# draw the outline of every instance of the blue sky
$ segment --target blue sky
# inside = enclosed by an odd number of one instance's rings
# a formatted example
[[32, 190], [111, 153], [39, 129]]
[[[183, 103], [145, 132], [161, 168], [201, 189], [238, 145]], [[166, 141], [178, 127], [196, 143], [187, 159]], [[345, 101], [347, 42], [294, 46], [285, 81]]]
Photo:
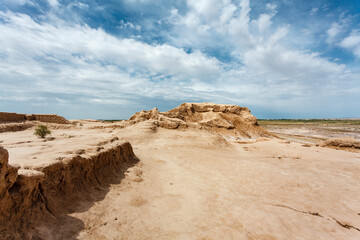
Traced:
[[158, 107], [160, 111], [166, 111], [184, 102], [208, 102], [232, 104], [249, 107], [253, 114], [259, 118], [327, 118], [360, 117], [360, 1], [290, 0], [263, 1], [259, 0], [125, 0], [121, 1], [17, 0], [0, 0], [0, 111], [28, 113], [56, 113], [71, 119], [83, 118], [106, 119], [124, 119], [130, 117], [134, 112]]

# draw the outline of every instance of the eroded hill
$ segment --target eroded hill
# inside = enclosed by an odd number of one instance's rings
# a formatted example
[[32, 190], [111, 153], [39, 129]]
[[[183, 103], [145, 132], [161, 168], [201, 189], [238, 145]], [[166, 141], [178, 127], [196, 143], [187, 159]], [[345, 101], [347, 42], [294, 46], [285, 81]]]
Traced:
[[244, 138], [255, 138], [261, 136], [268, 136], [267, 131], [258, 125], [256, 117], [252, 115], [248, 108], [235, 105], [230, 105], [207, 103], [184, 103], [179, 106], [167, 112], [160, 112], [155, 108], [149, 111], [143, 111], [135, 113], [129, 120], [130, 124], [134, 124], [140, 122], [150, 120], [155, 121], [156, 125], [167, 129], [198, 128], [234, 136], [238, 136]]

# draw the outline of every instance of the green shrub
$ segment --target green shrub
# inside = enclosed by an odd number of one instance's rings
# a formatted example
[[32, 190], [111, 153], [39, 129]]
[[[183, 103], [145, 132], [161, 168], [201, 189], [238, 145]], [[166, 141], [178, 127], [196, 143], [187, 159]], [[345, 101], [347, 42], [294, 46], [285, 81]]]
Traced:
[[34, 135], [36, 135], [42, 138], [45, 138], [46, 135], [51, 134], [51, 133], [50, 129], [49, 131], [46, 125], [38, 125], [36, 129], [35, 130]]

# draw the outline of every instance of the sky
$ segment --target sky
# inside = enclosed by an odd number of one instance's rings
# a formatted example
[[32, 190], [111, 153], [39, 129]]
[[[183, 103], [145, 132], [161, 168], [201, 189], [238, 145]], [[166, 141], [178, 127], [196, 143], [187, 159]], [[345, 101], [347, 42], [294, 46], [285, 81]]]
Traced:
[[275, 0], [271, 1], [255, 0], [103, 0], [0, 0], [0, 111], [26, 113], [49, 113], [58, 114], [70, 119], [127, 119], [135, 112], [156, 107], [161, 111], [167, 111], [185, 102], [209, 102], [247, 106], [257, 118], [341, 118], [360, 117], [360, 0]]

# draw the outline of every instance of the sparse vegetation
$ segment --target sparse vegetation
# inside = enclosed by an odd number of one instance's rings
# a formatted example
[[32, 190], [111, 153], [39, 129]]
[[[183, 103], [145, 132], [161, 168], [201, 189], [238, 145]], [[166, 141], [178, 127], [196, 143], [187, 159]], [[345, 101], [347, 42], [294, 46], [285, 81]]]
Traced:
[[98, 119], [101, 121], [105, 123], [107, 122], [110, 123], [118, 122], [126, 120], [127, 119], [112, 119], [108, 120], [102, 119]]
[[45, 136], [52, 133], [51, 132], [47, 127], [46, 125], [38, 125], [36, 129], [35, 130], [34, 135], [38, 136], [42, 138], [43, 138], [47, 137]]

